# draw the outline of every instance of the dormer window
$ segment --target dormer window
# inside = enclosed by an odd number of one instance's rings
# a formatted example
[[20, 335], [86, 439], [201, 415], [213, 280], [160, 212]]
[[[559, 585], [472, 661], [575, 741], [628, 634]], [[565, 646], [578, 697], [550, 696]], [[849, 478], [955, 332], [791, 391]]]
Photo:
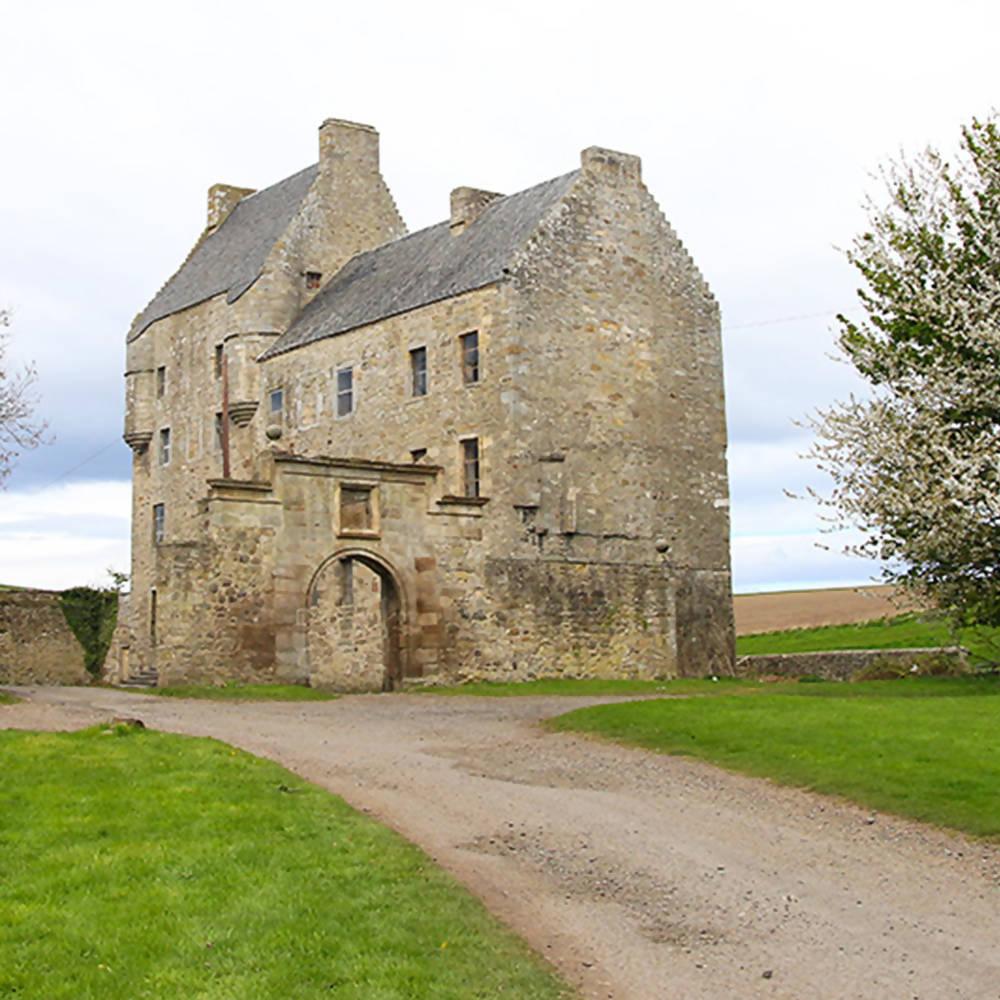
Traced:
[[319, 289], [322, 281], [322, 273], [315, 271], [307, 271], [305, 274], [305, 285], [307, 290], [312, 291]]

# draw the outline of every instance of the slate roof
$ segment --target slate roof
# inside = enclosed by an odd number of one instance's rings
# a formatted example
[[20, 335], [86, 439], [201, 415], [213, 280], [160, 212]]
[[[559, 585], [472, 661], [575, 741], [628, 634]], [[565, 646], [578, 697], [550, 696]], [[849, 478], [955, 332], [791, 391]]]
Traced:
[[292, 220], [317, 175], [319, 165], [315, 164], [240, 201], [218, 229], [197, 245], [177, 272], [167, 282], [133, 323], [128, 339], [133, 340], [153, 323], [160, 319], [225, 292], [229, 303], [234, 302], [251, 287], [260, 275], [270, 250]]
[[499, 281], [515, 252], [525, 243], [544, 216], [564, 196], [579, 173], [575, 171], [490, 203], [476, 220], [457, 236], [451, 233], [447, 221], [390, 242], [352, 258], [313, 299], [287, 331], [260, 357], [265, 360], [304, 345]]

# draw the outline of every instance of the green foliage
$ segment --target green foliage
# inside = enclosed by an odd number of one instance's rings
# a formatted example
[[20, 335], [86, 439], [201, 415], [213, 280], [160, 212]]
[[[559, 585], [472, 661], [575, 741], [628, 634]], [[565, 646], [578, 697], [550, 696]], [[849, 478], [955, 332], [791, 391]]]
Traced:
[[65, 1000], [310, 1000], [326, 996], [346, 1000], [477, 1000], [553, 1000], [566, 994], [551, 972], [421, 852], [328, 794], [285, 770], [220, 743], [124, 727], [120, 737], [100, 728], [71, 734], [0, 732], [0, 878], [3, 918], [0, 922], [0, 996]]
[[897, 658], [881, 657], [875, 659], [867, 666], [856, 672], [853, 680], [889, 680], [905, 678], [913, 674], [935, 677], [961, 677], [969, 672], [969, 667], [956, 657], [933, 653], [931, 654], [915, 654], [904, 662]]
[[910, 614], [855, 624], [778, 631], [736, 637], [737, 655], [808, 652], [853, 649], [925, 648], [960, 645], [969, 650], [973, 664], [990, 663], [1000, 658], [1000, 627], [967, 627], [956, 629], [940, 614]]
[[118, 591], [85, 587], [77, 587], [60, 592], [60, 602], [64, 615], [71, 629], [83, 648], [86, 669], [94, 676], [99, 675], [105, 659], [117, 621]]
[[792, 685], [750, 698], [666, 699], [614, 704], [577, 710], [549, 722], [554, 729], [592, 733], [665, 753], [694, 756], [731, 769], [852, 799], [867, 806], [959, 829], [981, 836], [1000, 838], [1000, 744], [995, 738], [1000, 719], [1000, 677], [981, 675], [964, 678], [919, 678], [863, 683], [816, 683]]

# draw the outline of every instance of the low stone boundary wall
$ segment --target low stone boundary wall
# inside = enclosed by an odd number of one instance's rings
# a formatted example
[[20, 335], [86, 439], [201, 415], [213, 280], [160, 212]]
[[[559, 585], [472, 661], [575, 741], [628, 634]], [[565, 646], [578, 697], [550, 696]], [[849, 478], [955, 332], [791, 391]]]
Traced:
[[83, 650], [66, 620], [58, 593], [38, 590], [0, 590], [0, 684], [88, 684], [91, 679], [85, 668]]
[[960, 646], [899, 649], [849, 650], [779, 654], [763, 654], [738, 656], [736, 662], [736, 675], [745, 677], [777, 676], [782, 677], [815, 676], [830, 680], [849, 680], [861, 671], [882, 663], [908, 673], [914, 665], [919, 669], [914, 673], [924, 673], [931, 664], [944, 658], [955, 661], [955, 666], [962, 670], [967, 664], [967, 651]]

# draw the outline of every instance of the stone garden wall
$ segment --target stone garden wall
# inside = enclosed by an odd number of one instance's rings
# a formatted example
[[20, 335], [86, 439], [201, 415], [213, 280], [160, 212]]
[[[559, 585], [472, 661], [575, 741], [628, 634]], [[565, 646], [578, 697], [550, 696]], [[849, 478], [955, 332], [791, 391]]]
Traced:
[[83, 650], [66, 621], [57, 592], [33, 590], [1, 590], [0, 595], [0, 684], [87, 684], [91, 679], [85, 668]]
[[811, 676], [840, 681], [850, 680], [861, 672], [882, 666], [891, 671], [921, 673], [939, 672], [941, 666], [949, 661], [959, 671], [967, 665], [967, 651], [960, 647], [931, 647], [929, 648], [854, 650], [781, 654], [749, 655], [738, 657], [736, 663], [736, 675], [746, 677], [792, 677]]

